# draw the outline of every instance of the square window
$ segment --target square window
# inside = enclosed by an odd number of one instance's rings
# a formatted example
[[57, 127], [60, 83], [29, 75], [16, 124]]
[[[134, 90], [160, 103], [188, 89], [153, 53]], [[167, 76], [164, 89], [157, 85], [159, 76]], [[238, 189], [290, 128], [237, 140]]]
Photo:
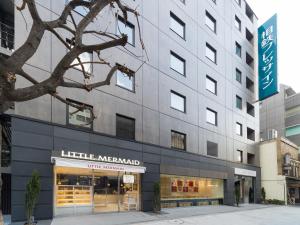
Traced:
[[116, 84], [121, 87], [131, 91], [134, 91], [135, 89], [135, 77], [133, 76], [129, 76], [128, 74], [124, 73], [119, 70], [117, 70], [117, 75], [116, 73], [117, 80]]
[[247, 139], [254, 141], [255, 141], [255, 130], [251, 129], [252, 128], [247, 127]]
[[217, 81], [207, 75], [206, 78], [206, 89], [212, 93], [216, 95], [217, 95]]
[[172, 130], [171, 133], [171, 148], [179, 149], [182, 150], [186, 150], [186, 134], [182, 133]]
[[135, 140], [135, 119], [128, 117], [122, 115], [116, 114], [116, 136], [120, 138], [132, 140]]
[[236, 125], [236, 134], [240, 136], [244, 135], [243, 134], [242, 124], [237, 122]]
[[242, 55], [242, 48], [240, 44], [236, 42], [235, 41], [236, 51], [235, 52], [237, 56], [239, 56], [241, 59]]
[[184, 39], [185, 39], [185, 23], [174, 14], [175, 13], [170, 12], [170, 29], [178, 35]]
[[237, 82], [242, 83], [242, 72], [238, 69], [236, 67], [236, 81], [239, 81]]
[[170, 54], [170, 65], [171, 69], [175, 70], [175, 71], [184, 76], [185, 76], [185, 62], [186, 64], [185, 60], [175, 53], [171, 51]]
[[254, 83], [250, 78], [246, 77], [246, 88], [252, 92], [254, 92]]
[[135, 26], [129, 22], [128, 21], [124, 21], [126, 20], [120, 16], [118, 16], [117, 25], [117, 35], [121, 35], [122, 34], [127, 35], [128, 39], [127, 42], [130, 44], [134, 46], [135, 44]]
[[247, 153], [247, 163], [251, 165], [254, 165], [255, 163], [255, 154], [249, 153]]
[[207, 123], [217, 126], [217, 112], [211, 109], [207, 108], [206, 111], [206, 119]]
[[247, 65], [253, 69], [254, 69], [254, 60], [252, 56], [248, 53], [246, 51], [246, 61]]
[[206, 57], [210, 60], [215, 63], [217, 63], [217, 52], [210, 44], [206, 43]]
[[246, 33], [245, 31], [246, 35], [246, 39], [250, 42], [249, 43], [253, 45], [253, 40], [254, 36], [246, 27]]
[[186, 108], [186, 100], [185, 96], [179, 94], [173, 91], [171, 91], [171, 108], [178, 110], [182, 112], [185, 112], [186, 111], [185, 106]]
[[242, 163], [243, 163], [243, 151], [239, 150], [237, 150], [237, 162]]
[[242, 109], [242, 98], [237, 95], [236, 96], [236, 108], [240, 109], [241, 111]]
[[255, 107], [251, 104], [247, 102], [247, 113], [252, 116], [255, 117]]
[[67, 124], [79, 127], [87, 128], [92, 129], [93, 121], [92, 115], [92, 111], [93, 107], [79, 102], [68, 99], [67, 100], [67, 101], [75, 105], [81, 106], [84, 105], [90, 109], [79, 110], [78, 108], [77, 108], [70, 105], [67, 105], [67, 116], [68, 114], [67, 120]]
[[218, 157], [218, 144], [213, 142], [207, 141], [207, 155], [215, 157]]
[[206, 11], [206, 18], [205, 22], [207, 27], [209, 27], [212, 31], [216, 33], [216, 21], [214, 17], [209, 13]]

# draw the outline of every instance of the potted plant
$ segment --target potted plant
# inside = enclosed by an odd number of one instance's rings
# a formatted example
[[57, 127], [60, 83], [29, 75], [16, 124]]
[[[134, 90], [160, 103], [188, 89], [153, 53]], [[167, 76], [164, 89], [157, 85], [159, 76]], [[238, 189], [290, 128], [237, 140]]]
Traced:
[[262, 187], [261, 191], [262, 201], [265, 205], [266, 202], [266, 193], [264, 187]]
[[154, 184], [154, 194], [153, 207], [153, 211], [156, 212], [156, 213], [161, 211], [160, 195], [160, 184], [161, 183], [157, 182], [155, 183]]
[[33, 171], [31, 179], [28, 182], [26, 186], [25, 201], [25, 205], [27, 222], [25, 224], [29, 225], [33, 225], [37, 223], [37, 222], [34, 221], [34, 217], [33, 214], [35, 207], [40, 191], [40, 179], [39, 175], [37, 171]]

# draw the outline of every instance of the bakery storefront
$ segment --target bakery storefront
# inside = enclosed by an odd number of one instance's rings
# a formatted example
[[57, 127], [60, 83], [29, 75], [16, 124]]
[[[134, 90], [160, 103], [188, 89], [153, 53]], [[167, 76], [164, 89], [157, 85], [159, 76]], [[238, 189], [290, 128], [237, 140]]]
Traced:
[[98, 155], [68, 151], [63, 150], [58, 152], [53, 152], [51, 160], [54, 165], [54, 216], [88, 213], [117, 212], [135, 210], [140, 210], [141, 206], [141, 174], [146, 172], [146, 168], [142, 166], [140, 161], [136, 160], [113, 157], [102, 155]]

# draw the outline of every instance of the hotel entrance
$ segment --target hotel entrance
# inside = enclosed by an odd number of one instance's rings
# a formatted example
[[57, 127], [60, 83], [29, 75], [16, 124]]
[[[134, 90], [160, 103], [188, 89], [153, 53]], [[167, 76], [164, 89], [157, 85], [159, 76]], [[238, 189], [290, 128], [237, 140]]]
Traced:
[[54, 216], [85, 214], [108, 212], [135, 211], [140, 210], [140, 187], [141, 179], [140, 174], [145, 172], [146, 167], [111, 163], [107, 163], [94, 161], [71, 159], [56, 157], [52, 157], [54, 164]]

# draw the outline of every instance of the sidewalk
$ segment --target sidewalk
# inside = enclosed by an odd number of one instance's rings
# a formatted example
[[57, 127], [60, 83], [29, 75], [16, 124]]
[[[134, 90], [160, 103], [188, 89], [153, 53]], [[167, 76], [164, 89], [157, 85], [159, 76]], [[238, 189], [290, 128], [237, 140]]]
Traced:
[[[120, 225], [138, 223], [149, 222], [153, 221], [174, 219], [202, 215], [207, 215], [225, 213], [231, 212], [251, 210], [267, 208], [272, 206], [260, 205], [253, 204], [249, 205], [243, 205], [239, 207], [223, 206], [210, 206], [188, 207], [173, 208], [167, 209], [163, 209], [161, 213], [157, 214], [149, 212], [131, 212], [111, 213], [107, 213], [88, 215], [84, 215], [64, 217], [58, 217], [48, 221], [39, 221], [38, 225], [77, 225]], [[13, 225], [23, 225], [23, 223], [13, 223]]]

